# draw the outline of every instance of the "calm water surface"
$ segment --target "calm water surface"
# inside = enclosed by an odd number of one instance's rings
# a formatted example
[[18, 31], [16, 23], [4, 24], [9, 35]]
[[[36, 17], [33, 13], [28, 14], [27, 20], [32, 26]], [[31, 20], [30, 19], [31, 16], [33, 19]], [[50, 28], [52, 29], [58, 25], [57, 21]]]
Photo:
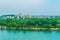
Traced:
[[25, 31], [13, 30], [0, 30], [0, 40], [60, 40], [60, 31]]

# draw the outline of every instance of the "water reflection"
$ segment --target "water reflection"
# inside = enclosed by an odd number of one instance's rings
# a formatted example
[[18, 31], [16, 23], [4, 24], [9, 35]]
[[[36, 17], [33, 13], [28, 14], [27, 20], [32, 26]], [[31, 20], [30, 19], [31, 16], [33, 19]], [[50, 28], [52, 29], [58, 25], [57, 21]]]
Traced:
[[60, 40], [60, 31], [46, 31], [48, 30], [42, 31], [43, 30], [38, 31], [28, 30], [0, 30], [0, 40]]
[[41, 33], [41, 32], [46, 34], [47, 33], [52, 33], [52, 31], [46, 31], [48, 30], [43, 31], [41, 30], [37, 31], [31, 30], [0, 30], [3, 31], [7, 31], [9, 33], [25, 33], [23, 34], [29, 33], [38, 32], [36, 33]]
[[[33, 30], [0, 30], [1, 31], [6, 31], [10, 33], [11, 32], [15, 33], [16, 32], [44, 32], [44, 33], [48, 32], [49, 33], [53, 31], [47, 30], [37, 30], [39, 31]], [[59, 32], [60, 32], [60, 31], [56, 31]]]

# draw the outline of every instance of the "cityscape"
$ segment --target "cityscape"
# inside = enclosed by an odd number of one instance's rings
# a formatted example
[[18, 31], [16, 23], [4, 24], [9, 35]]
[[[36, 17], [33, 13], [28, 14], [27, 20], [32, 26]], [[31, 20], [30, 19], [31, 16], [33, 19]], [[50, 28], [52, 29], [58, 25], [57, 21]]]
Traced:
[[0, 0], [0, 40], [60, 40], [60, 0]]
[[53, 18], [57, 17], [60, 18], [60, 16], [55, 16], [43, 15], [31, 15], [25, 14], [25, 15], [21, 13], [19, 13], [15, 15], [13, 14], [5, 15], [1, 15], [0, 18], [17, 18], [15, 19], [24, 18], [22, 19], [27, 18]]

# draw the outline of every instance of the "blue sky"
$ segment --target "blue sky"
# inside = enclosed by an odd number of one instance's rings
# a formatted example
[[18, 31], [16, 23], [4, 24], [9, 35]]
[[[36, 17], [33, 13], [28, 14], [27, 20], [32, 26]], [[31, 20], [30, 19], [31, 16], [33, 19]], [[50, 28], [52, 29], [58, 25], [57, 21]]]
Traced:
[[35, 15], [33, 14], [40, 15], [60, 15], [60, 0], [0, 0], [0, 15], [7, 14], [16, 14], [21, 13], [26, 14], [30, 14]]

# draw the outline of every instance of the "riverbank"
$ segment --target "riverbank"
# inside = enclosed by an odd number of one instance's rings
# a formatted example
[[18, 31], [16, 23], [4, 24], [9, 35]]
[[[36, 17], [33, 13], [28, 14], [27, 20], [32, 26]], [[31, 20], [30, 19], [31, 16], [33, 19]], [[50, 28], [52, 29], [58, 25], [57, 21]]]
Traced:
[[[60, 30], [60, 28], [23, 28], [22, 30]], [[21, 30], [21, 28], [19, 29]]]
[[5, 30], [60, 30], [60, 28], [25, 28], [27, 27], [23, 28], [25, 27], [21, 28], [17, 28], [15, 27], [7, 28], [5, 25], [4, 27], [0, 27], [1, 31], [2, 29]]

